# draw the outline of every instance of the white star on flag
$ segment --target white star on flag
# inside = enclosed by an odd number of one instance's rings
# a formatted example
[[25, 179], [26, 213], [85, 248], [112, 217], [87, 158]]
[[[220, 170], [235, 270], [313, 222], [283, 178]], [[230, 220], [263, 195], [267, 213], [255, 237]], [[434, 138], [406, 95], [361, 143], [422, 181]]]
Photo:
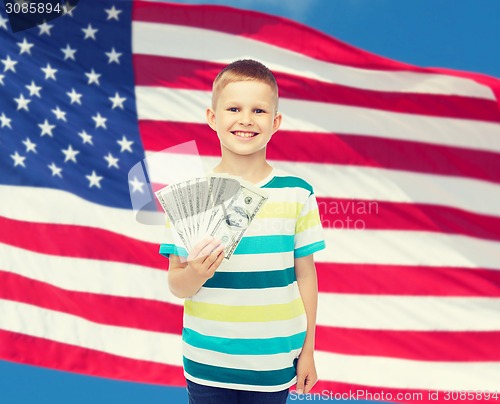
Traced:
[[108, 155], [104, 156], [104, 158], [107, 162], [108, 164], [108, 168], [114, 167], [118, 169], [119, 169], [118, 163], [119, 159], [114, 157], [111, 153], [108, 153]]
[[39, 30], [40, 30], [38, 35], [41, 36], [41, 35], [46, 34], [49, 36], [51, 35], [50, 31], [53, 27], [53, 25], [47, 24], [46, 22], [38, 26]]
[[32, 101], [29, 99], [23, 97], [25, 96], [21, 93], [19, 97], [14, 99], [18, 106], [17, 105], [17, 110], [19, 110], [23, 109], [27, 111], [29, 111], [28, 104]]
[[77, 93], [73, 87], [72, 90], [73, 91], [65, 93], [70, 97], [70, 104], [77, 103], [80, 105], [82, 105], [81, 100], [82, 95], [81, 93]]
[[10, 54], [9, 56], [8, 54], [6, 58], [1, 60], [1, 61], [4, 65], [4, 68], [3, 72], [6, 72], [10, 70], [16, 73], [15, 66], [18, 62], [10, 58]]
[[82, 132], [78, 133], [78, 135], [82, 138], [83, 144], [89, 143], [89, 144], [93, 145], [92, 138], [92, 136], [85, 131], [84, 129]]
[[63, 5], [63, 9], [64, 13], [70, 15], [72, 18], [73, 16], [73, 11], [75, 7], [75, 6], [70, 3], [71, 2], [67, 2]]
[[3, 85], [4, 85], [4, 84], [3, 80], [5, 76], [2, 74], [0, 74], [0, 84]]
[[85, 34], [85, 35], [84, 39], [93, 38], [91, 39], [96, 40], [95, 34], [98, 32], [98, 29], [93, 28], [90, 22], [87, 28], [82, 28], [82, 30]]
[[7, 117], [5, 114], [5, 113], [2, 112], [1, 116], [0, 114], [1, 128], [2, 128], [6, 126], [11, 129], [12, 129], [11, 124], [12, 119]]
[[36, 148], [37, 145], [34, 143], [28, 138], [26, 138], [23, 142], [23, 143], [26, 147], [26, 152], [32, 152], [37, 153]]
[[64, 53], [64, 60], [70, 59], [75, 60], [76, 60], [74, 55], [77, 51], [76, 49], [72, 49], [68, 43], [66, 47], [67, 48], [63, 48], [59, 49]]
[[35, 45], [32, 43], [27, 42], [26, 36], [22, 42], [18, 42], [17, 44], [20, 48], [20, 54], [27, 53], [30, 55], [31, 55], [31, 48]]
[[100, 85], [99, 80], [99, 76], [100, 78], [101, 74], [96, 73], [92, 67], [91, 72], [85, 74], [88, 78], [88, 85], [95, 83], [98, 85]]
[[30, 96], [36, 96], [39, 98], [41, 97], [40, 93], [40, 89], [41, 91], [42, 87], [36, 85], [34, 81], [32, 80], [31, 84], [25, 86], [29, 91], [30, 92]]
[[111, 50], [112, 51], [104, 53], [109, 57], [108, 64], [115, 62], [118, 64], [120, 64], [119, 58], [122, 56], [122, 53], [120, 53], [116, 52], [115, 48], [113, 46]]
[[122, 139], [117, 141], [117, 142], [121, 147], [121, 152], [127, 151], [132, 152], [132, 150], [131, 146], [134, 142], [133, 141], [129, 141], [124, 135], [122, 138]]
[[53, 137], [52, 130], [57, 126], [53, 125], [50, 125], [47, 119], [46, 118], [43, 124], [38, 124], [38, 126], [42, 129], [41, 136], [47, 135], [51, 137]]
[[92, 120], [94, 120], [96, 127], [96, 129], [100, 127], [102, 127], [105, 129], [107, 129], [106, 124], [107, 118], [103, 117], [98, 111], [97, 114], [94, 116], [92, 116]]
[[66, 122], [67, 122], [66, 116], [66, 112], [62, 111], [59, 107], [60, 106], [56, 106], [56, 108], [51, 110], [51, 112], [53, 112], [56, 117], [57, 120], [62, 120]]
[[56, 78], [55, 74], [58, 70], [51, 67], [51, 66], [48, 62], [47, 65], [45, 68], [41, 68], [41, 69], [45, 74], [45, 80], [51, 79], [56, 80]]
[[7, 25], [8, 19], [4, 18], [3, 17], [0, 13], [0, 27], [6, 30], [8, 29]]
[[112, 109], [114, 109], [117, 107], [124, 109], [123, 104], [126, 99], [125, 97], [120, 97], [119, 93], [117, 92], [116, 92], [114, 97], [109, 97], [109, 99], [112, 103]]
[[21, 156], [17, 151], [12, 155], [10, 155], [11, 157], [14, 161], [14, 167], [21, 165], [22, 167], [26, 167], [24, 161], [26, 158], [25, 156]]
[[86, 177], [89, 181], [89, 187], [91, 187], [95, 186], [99, 188], [101, 188], [100, 181], [104, 178], [101, 176], [97, 176], [96, 172], [93, 170], [91, 175], [86, 175]]
[[52, 176], [59, 176], [61, 179], [62, 177], [62, 173], [61, 175], [62, 169], [62, 168], [57, 167], [53, 161], [48, 167], [52, 172]]
[[138, 180], [138, 178], [134, 176], [133, 180], [131, 181], [129, 181], [129, 183], [132, 187], [132, 193], [137, 192], [144, 193], [143, 186], [146, 184]]
[[119, 9], [116, 9], [114, 5], [109, 9], [105, 9], [104, 11], [108, 14], [107, 16], [107, 20], [114, 19], [118, 21], [119, 21], [119, 14], [123, 11]]
[[70, 144], [67, 149], [62, 149], [62, 153], [65, 155], [65, 159], [64, 162], [70, 161], [70, 160], [74, 162], [75, 163], [77, 163], [76, 156], [76, 155], [80, 153], [78, 150], [74, 150]]

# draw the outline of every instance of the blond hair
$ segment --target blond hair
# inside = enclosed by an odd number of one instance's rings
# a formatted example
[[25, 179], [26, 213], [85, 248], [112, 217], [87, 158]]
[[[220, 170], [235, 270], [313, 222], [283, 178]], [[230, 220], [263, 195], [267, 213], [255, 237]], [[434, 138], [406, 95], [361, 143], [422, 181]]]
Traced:
[[258, 81], [269, 85], [273, 91], [275, 96], [275, 112], [277, 112], [278, 106], [278, 86], [274, 75], [266, 66], [256, 60], [248, 59], [241, 60], [238, 60], [229, 64], [220, 71], [213, 82], [212, 97], [212, 108], [215, 108], [219, 94], [225, 86], [231, 83], [242, 81]]

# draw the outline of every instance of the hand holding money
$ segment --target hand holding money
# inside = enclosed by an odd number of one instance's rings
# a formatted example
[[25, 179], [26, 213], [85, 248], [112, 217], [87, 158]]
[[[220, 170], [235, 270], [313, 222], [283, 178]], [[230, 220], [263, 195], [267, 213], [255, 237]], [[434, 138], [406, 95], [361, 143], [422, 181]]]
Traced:
[[220, 265], [224, 257], [224, 247], [221, 243], [221, 241], [212, 237], [207, 237], [199, 242], [192, 250], [188, 256], [188, 264], [187, 269], [197, 276], [203, 278], [204, 280], [209, 279], [213, 276], [216, 270]]
[[181, 246], [192, 256], [195, 247], [200, 240], [210, 236], [221, 241], [224, 247], [224, 258], [229, 259], [237, 247], [247, 229], [259, 210], [266, 201], [267, 196], [265, 191], [236, 177], [232, 177], [225, 175], [213, 175], [209, 177], [197, 178], [169, 185], [155, 193], [162, 207], [165, 211]]
[[211, 237], [204, 239], [196, 244], [188, 257], [188, 261], [181, 261], [179, 256], [171, 254], [168, 275], [169, 288], [174, 295], [180, 298], [184, 298], [192, 296], [197, 293], [206, 281], [212, 277], [224, 258], [223, 247], [220, 240]]

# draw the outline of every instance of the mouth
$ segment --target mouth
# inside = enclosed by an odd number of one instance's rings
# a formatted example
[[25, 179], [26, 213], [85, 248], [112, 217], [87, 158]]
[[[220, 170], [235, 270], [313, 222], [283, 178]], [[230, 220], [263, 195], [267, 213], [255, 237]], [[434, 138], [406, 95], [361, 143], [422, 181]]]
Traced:
[[230, 132], [235, 136], [241, 139], [249, 139], [254, 137], [258, 135], [258, 133], [254, 132], [235, 131]]

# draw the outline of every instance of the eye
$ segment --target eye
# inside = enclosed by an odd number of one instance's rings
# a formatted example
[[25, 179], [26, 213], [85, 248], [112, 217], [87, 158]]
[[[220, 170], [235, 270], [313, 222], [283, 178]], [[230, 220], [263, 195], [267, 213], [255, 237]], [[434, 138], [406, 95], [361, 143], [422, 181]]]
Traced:
[[228, 107], [228, 111], [233, 112], [238, 112], [238, 108], [234, 107], [230, 107], [229, 109]]
[[261, 109], [255, 109], [254, 112], [258, 114], [266, 113], [265, 112], [265, 111]]

